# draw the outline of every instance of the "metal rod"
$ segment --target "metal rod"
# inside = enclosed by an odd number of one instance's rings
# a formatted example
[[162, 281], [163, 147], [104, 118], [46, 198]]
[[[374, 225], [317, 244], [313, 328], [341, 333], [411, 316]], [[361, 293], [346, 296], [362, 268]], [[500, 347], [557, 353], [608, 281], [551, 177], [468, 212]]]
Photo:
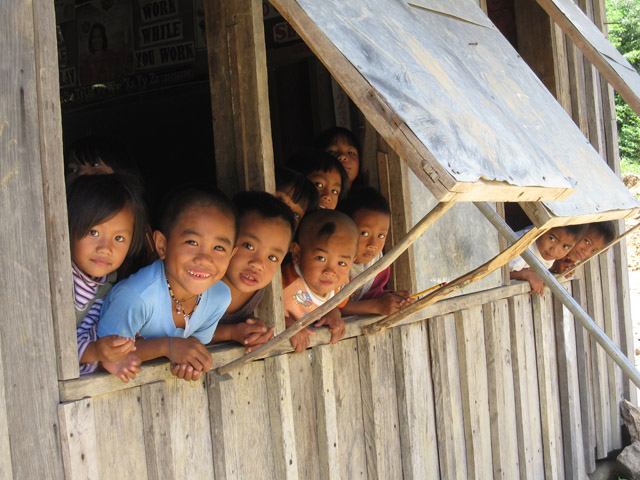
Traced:
[[[559, 282], [551, 272], [543, 266], [540, 261], [528, 250], [522, 253], [523, 258], [554, 294], [569, 310], [582, 325], [586, 329], [636, 386], [640, 388], [640, 374], [633, 364], [620, 350]], [[496, 212], [486, 202], [475, 202], [476, 207], [480, 210], [498, 231], [502, 235], [511, 243], [517, 240], [516, 234]]]

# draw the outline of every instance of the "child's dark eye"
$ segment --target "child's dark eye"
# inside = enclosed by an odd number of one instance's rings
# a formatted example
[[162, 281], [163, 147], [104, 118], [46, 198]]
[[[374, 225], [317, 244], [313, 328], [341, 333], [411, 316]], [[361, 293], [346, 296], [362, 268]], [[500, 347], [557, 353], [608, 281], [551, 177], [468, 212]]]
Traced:
[[326, 260], [326, 258], [322, 256], [317, 256], [316, 259], [321, 262], [325, 262]]
[[115, 237], [115, 241], [118, 242], [123, 242], [125, 241], [125, 237], [120, 235], [118, 235]]
[[378, 234], [378, 238], [381, 239], [387, 238], [386, 237], [386, 235], [384, 234]]
[[300, 219], [300, 214], [295, 212], [293, 212], [294, 218], [296, 219]]
[[97, 161], [95, 161], [90, 164], [91, 167], [99, 167], [101, 164], [101, 162]]
[[194, 240], [186, 240], [186, 242], [185, 243], [193, 246], [197, 246], [199, 244]]
[[269, 255], [268, 258], [270, 261], [274, 262], [278, 262], [279, 260], [277, 256], [273, 255]]
[[247, 242], [243, 243], [243, 245], [247, 250], [254, 251], [254, 249], [253, 245]]
[[343, 261], [339, 261], [338, 264], [339, 266], [343, 267], [347, 266], [347, 263]]
[[361, 234], [361, 236], [365, 237], [369, 237], [370, 233], [369, 235], [369, 232], [365, 231], [362, 231]]
[[336, 189], [332, 189], [331, 192], [334, 195], [339, 195], [340, 191]]
[[93, 229], [89, 231], [89, 235], [94, 237], [98, 237], [99, 236], [99, 232], [97, 230]]
[[225, 252], [226, 250], [224, 246], [218, 245], [214, 247], [215, 252], [216, 251]]
[[314, 184], [317, 189], [321, 189], [325, 186], [320, 182], [317, 182], [315, 183]]
[[591, 245], [592, 242], [588, 239], [585, 239], [585, 243], [588, 245]]
[[354, 151], [350, 151], [346, 153], [348, 154], [348, 155], [356, 157], [358, 156], [358, 153]]

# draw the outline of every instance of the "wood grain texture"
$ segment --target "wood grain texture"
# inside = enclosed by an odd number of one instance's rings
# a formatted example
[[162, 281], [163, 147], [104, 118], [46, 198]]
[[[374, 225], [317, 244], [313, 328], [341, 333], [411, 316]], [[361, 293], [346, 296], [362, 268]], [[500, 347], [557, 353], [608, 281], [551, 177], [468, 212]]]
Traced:
[[[0, 19], [0, 43], [3, 53], [3, 65], [0, 71], [0, 182], [0, 209], [3, 213], [0, 237], [3, 247], [0, 259], [0, 305], [7, 315], [0, 325], [5, 399], [0, 408], [5, 409], [10, 443], [11, 468], [14, 478], [62, 478], [64, 474], [58, 427], [57, 348], [52, 310], [54, 303], [47, 258], [49, 250], [44, 185], [49, 180], [43, 177], [43, 153], [53, 153], [56, 137], [59, 133], [59, 124], [42, 123], [54, 119], [55, 115], [43, 111], [55, 108], [52, 103], [60, 104], [55, 85], [48, 82], [57, 76], [56, 42], [53, 5], [37, 5], [29, 0], [3, 4]], [[54, 177], [54, 184], [61, 180]]]
[[[596, 458], [600, 459], [605, 457], [611, 449], [613, 441], [610, 411], [607, 375], [607, 356], [603, 349], [598, 346], [596, 341], [590, 337], [590, 343], [593, 383], [596, 442]], [[595, 260], [588, 263], [585, 267], [585, 277], [587, 304], [587, 311], [590, 317], [604, 330], [604, 313], [599, 262]]]
[[[503, 175], [496, 172], [505, 167], [498, 158], [521, 158], [513, 149], [528, 149], [536, 142], [528, 140], [522, 141], [516, 139], [520, 133], [500, 127], [516, 104], [527, 102], [538, 93], [544, 95], [552, 110], [556, 108], [547, 92], [526, 69], [494, 27], [479, 27], [442, 14], [435, 8], [408, 7], [400, 3], [385, 2], [374, 5], [361, 2], [343, 4], [328, 2], [321, 5], [305, 1], [281, 0], [273, 3], [320, 58], [376, 129], [441, 201], [453, 199], [452, 193], [468, 199], [483, 192], [482, 199], [500, 200], [513, 185], [528, 184], [535, 192], [530, 195], [540, 199], [547, 194], [533, 185], [567, 185], [565, 176], [557, 172], [555, 165], [548, 161], [553, 174], [528, 182], [522, 182], [522, 172]], [[498, 109], [484, 108], [489, 97], [484, 95], [499, 84], [491, 67], [493, 54], [498, 51], [509, 67], [508, 78], [518, 78], [517, 82], [506, 81], [510, 87], [527, 82], [527, 95], [505, 97], [505, 84], [500, 84], [500, 93], [493, 96], [491, 102], [503, 102]], [[482, 23], [483, 13], [469, 1], [462, 4], [463, 16]], [[409, 45], [398, 41], [396, 24], [400, 24], [417, 42]], [[450, 89], [451, 85], [479, 85], [484, 88]], [[515, 194], [528, 196], [524, 187]], [[548, 193], [556, 199], [562, 192]], [[483, 78], [485, 69], [492, 72]], [[502, 132], [497, 136], [486, 132]], [[508, 182], [501, 185], [495, 180]]]
[[537, 0], [554, 21], [561, 27], [583, 53], [633, 109], [640, 114], [640, 77], [635, 70], [629, 63], [616, 49], [580, 8], [573, 2], [566, 0]]
[[468, 479], [467, 469], [464, 420], [463, 421], [461, 390], [459, 377], [455, 319], [453, 315], [448, 315], [430, 319], [428, 323], [429, 331], [429, 341], [432, 364], [431, 368], [434, 392], [439, 463], [440, 467], [440, 478], [455, 479]]
[[33, 4], [34, 11], [35, 59], [37, 72], [36, 83], [39, 97], [38, 106], [40, 142], [40, 155], [42, 171], [42, 186], [47, 244], [47, 257], [58, 365], [58, 374], [60, 379], [76, 378], [79, 374], [75, 328], [75, 313], [72, 301], [72, 280], [64, 178], [64, 168], [62, 142], [58, 61], [57, 56], [56, 26], [53, 20], [55, 15], [54, 6], [49, 2], [37, 2]]
[[465, 436], [467, 468], [469, 478], [483, 479], [490, 478], [493, 474], [491, 432], [490, 428], [489, 399], [487, 376], [487, 364], [484, 340], [484, 327], [482, 319], [482, 307], [476, 307], [472, 309], [456, 312], [455, 317], [460, 376]]
[[[589, 334], [582, 325], [576, 325], [575, 331], [576, 337], [576, 350], [578, 379], [580, 395], [580, 403], [581, 421], [583, 437], [583, 448], [585, 460], [585, 468], [587, 473], [591, 473], [595, 470], [596, 464], [596, 433], [593, 390], [594, 389], [592, 365], [592, 355], [590, 338]], [[587, 303], [584, 279], [572, 281], [572, 293], [574, 297], [583, 308], [587, 310]]]
[[509, 308], [511, 343], [511, 358], [513, 365], [513, 377], [518, 441], [517, 441], [519, 460], [520, 478], [527, 479], [540, 479], [544, 477], [544, 462], [538, 382], [538, 376], [536, 358], [534, 329], [530, 295], [520, 295], [509, 298]]
[[565, 478], [573, 478], [578, 479], [585, 478], [587, 474], [583, 440], [582, 419], [580, 409], [581, 403], [578, 376], [578, 362], [576, 340], [576, 327], [574, 318], [568, 310], [560, 301], [553, 298], [553, 311], [556, 334], [558, 369], [558, 376], [562, 429]]
[[239, 474], [239, 462], [237, 445], [238, 439], [238, 431], [237, 420], [238, 412], [236, 408], [236, 385], [231, 375], [221, 377], [213, 371], [207, 374], [207, 388], [209, 404], [209, 420], [211, 428], [212, 454], [215, 478], [236, 478]]
[[398, 409], [403, 466], [403, 478], [410, 479], [439, 478], [439, 465], [436, 432], [436, 424], [434, 398], [431, 370], [429, 346], [426, 322], [420, 322], [393, 329], [394, 360], [396, 372], [396, 383], [398, 395]]
[[[58, 409], [59, 413], [60, 429], [65, 475], [67, 479], [99, 479], [96, 436], [92, 398], [78, 401], [59, 405]], [[2, 478], [12, 478], [11, 475]]]
[[484, 337], [486, 353], [486, 364], [487, 372], [489, 417], [491, 422], [491, 448], [493, 459], [493, 479], [508, 479], [520, 477], [518, 450], [518, 432], [516, 420], [516, 411], [514, 387], [514, 376], [511, 351], [508, 300], [502, 300], [494, 303], [483, 305], [482, 309], [484, 324]]
[[391, 332], [384, 332], [379, 335], [367, 337], [358, 337], [358, 343], [361, 392], [364, 428], [367, 457], [367, 470], [369, 478], [395, 478], [402, 472], [402, 452], [401, 452], [393, 354], [393, 346]]
[[279, 356], [264, 359], [269, 410], [274, 460], [277, 477], [285, 479], [298, 479], [298, 465], [296, 453], [296, 442], [294, 428], [294, 421], [292, 401], [292, 394], [290, 377], [291, 375], [288, 356]]
[[299, 469], [298, 474], [300, 478], [320, 479], [321, 462], [322, 458], [319, 429], [323, 427], [316, 420], [322, 412], [317, 412], [317, 396], [323, 394], [317, 391], [318, 386], [314, 380], [314, 367], [315, 357], [312, 350], [308, 350], [300, 354], [289, 355], [291, 378], [291, 397], [295, 435], [296, 452]]
[[175, 379], [170, 381], [154, 383], [142, 387], [142, 403], [147, 459], [148, 478], [167, 478], [173, 476], [177, 478], [213, 478], [213, 470], [211, 428], [209, 422], [209, 412], [205, 381], [191, 382]]
[[148, 478], [146, 456], [144, 427], [141, 404], [142, 400], [140, 388], [128, 390], [98, 397], [93, 399], [97, 452], [97, 461], [99, 472], [106, 472], [113, 478]]
[[545, 478], [549, 479], [564, 478], [562, 432], [556, 358], [556, 349], [551, 306], [551, 296], [547, 289], [545, 296], [533, 295], [531, 301], [532, 305], [535, 339], [536, 356], [540, 402], [540, 412], [541, 420]]

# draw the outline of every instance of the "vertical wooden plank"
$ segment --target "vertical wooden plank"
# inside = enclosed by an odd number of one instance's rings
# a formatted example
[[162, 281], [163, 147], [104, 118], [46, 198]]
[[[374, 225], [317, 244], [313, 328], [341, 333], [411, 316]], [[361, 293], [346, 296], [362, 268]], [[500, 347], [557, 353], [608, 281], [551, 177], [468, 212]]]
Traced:
[[519, 478], [526, 479], [541, 479], [544, 475], [544, 457], [543, 453], [541, 420], [533, 320], [531, 306], [531, 296], [527, 294], [509, 298], [509, 308], [511, 343], [511, 356], [513, 368], [516, 421], [517, 423], [519, 464], [520, 473]]
[[36, 86], [39, 98], [38, 109], [38, 116], [40, 139], [40, 155], [42, 170], [44, 208], [51, 298], [58, 363], [58, 374], [60, 380], [75, 378], [79, 375], [75, 322], [75, 314], [72, 302], [72, 281], [67, 218], [62, 141], [62, 135], [55, 13], [54, 6], [51, 2], [33, 2], [36, 67]]
[[[236, 402], [236, 409], [237, 441], [236, 446], [239, 465], [237, 478], [271, 479], [276, 477], [271, 432], [269, 421], [269, 411], [264, 362], [258, 361], [246, 365], [231, 373], [235, 382]], [[248, 456], [246, 452], [252, 452]]]
[[576, 339], [575, 322], [573, 317], [560, 300], [553, 298], [554, 320], [556, 331], [559, 388], [562, 428], [565, 478], [582, 479], [587, 476], [583, 442], [582, 421], [580, 409], [580, 393], [578, 379], [578, 361], [576, 353]]
[[[599, 347], [594, 339], [590, 337], [593, 381], [596, 445], [596, 458], [600, 459], [606, 457], [613, 443], [608, 390], [606, 353]], [[587, 306], [587, 310], [591, 318], [604, 330], [604, 320], [602, 292], [599, 264], [596, 259], [585, 265], [585, 275]]]
[[[605, 333], [616, 345], [620, 347], [620, 335], [618, 307], [615, 279], [615, 268], [611, 250], [599, 256], [601, 274]], [[612, 447], [616, 449], [622, 448], [621, 428], [622, 422], [619, 405], [624, 398], [623, 379], [621, 370], [611, 358], [607, 356], [607, 371], [609, 402], [610, 407], [609, 414], [611, 419]]]
[[349, 448], [349, 455], [340, 455], [340, 478], [359, 479], [367, 478], [367, 457], [362, 402], [361, 383], [357, 380], [360, 376], [358, 340], [354, 339], [343, 340], [330, 348], [333, 359], [333, 364], [340, 367], [334, 369], [334, 380], [338, 440], [338, 444]]
[[[58, 406], [62, 448], [65, 476], [68, 480], [77, 479], [99, 479], [95, 424], [94, 420], [93, 399], [88, 398], [79, 401], [62, 404]], [[11, 478], [10, 474], [1, 478]]]
[[467, 471], [464, 425], [462, 410], [462, 403], [458, 364], [458, 354], [456, 344], [455, 318], [452, 314], [429, 319], [428, 323], [429, 331], [429, 340], [432, 363], [432, 374], [434, 391], [439, 462], [440, 468], [440, 478], [464, 480], [468, 478]]
[[[387, 239], [389, 245], [395, 245], [412, 227], [411, 198], [409, 184], [409, 168], [389, 146], [379, 136], [378, 153], [378, 168], [381, 194], [388, 200], [392, 212], [390, 229]], [[414, 255], [414, 249], [411, 247], [392, 264], [390, 283], [391, 288], [398, 290], [411, 290], [417, 285], [416, 279]]]
[[174, 466], [174, 459], [175, 455], [174, 448], [183, 450], [177, 439], [172, 436], [171, 416], [177, 405], [173, 390], [167, 387], [167, 382], [156, 382], [141, 387], [142, 407], [145, 441], [147, 472], [150, 479], [157, 480], [164, 478], [176, 477], [176, 470]]
[[380, 187], [381, 183], [380, 178], [377, 155], [378, 151], [378, 145], [380, 138], [376, 130], [366, 119], [362, 113], [358, 110], [358, 115], [359, 123], [364, 126], [364, 132], [361, 137], [360, 168], [364, 179], [368, 185]]
[[295, 430], [295, 441], [298, 464], [298, 476], [303, 479], [319, 479], [320, 465], [319, 450], [320, 450], [318, 430], [320, 426], [316, 420], [319, 414], [316, 410], [317, 402], [316, 398], [318, 385], [313, 381], [313, 371], [314, 355], [313, 350], [308, 350], [302, 353], [290, 355], [291, 386], [293, 414]]
[[586, 110], [587, 108], [585, 94], [584, 63], [584, 59], [580, 50], [576, 48], [572, 41], [567, 37], [565, 37], [566, 55], [568, 68], [569, 90], [572, 108], [571, 115], [575, 123], [586, 137], [589, 135]]
[[320, 345], [313, 348], [313, 381], [315, 394], [319, 460], [319, 478], [334, 480], [342, 478], [340, 471], [340, 452], [348, 446], [339, 444], [338, 427], [336, 393], [334, 378], [335, 373], [332, 353], [333, 345]]
[[141, 403], [141, 392], [139, 388], [133, 388], [95, 397], [93, 401], [96, 437], [98, 464], [100, 472], [113, 478], [148, 478], [147, 465], [145, 461], [145, 443]]
[[399, 434], [396, 391], [393, 358], [393, 345], [390, 331], [385, 331], [375, 335], [366, 337], [358, 337], [361, 393], [362, 399], [365, 440], [367, 455], [367, 470], [369, 478], [394, 478], [402, 474], [402, 457]]
[[[9, 435], [9, 428], [7, 416], [6, 396], [5, 387], [5, 379], [3, 363], [0, 361], [0, 478], [13, 478], [13, 473]], [[0, 337], [0, 358], [2, 358], [2, 337]]]
[[207, 383], [212, 444], [214, 445], [212, 453], [215, 478], [237, 478], [239, 474], [238, 445], [238, 429], [237, 425], [238, 411], [236, 407], [236, 385], [231, 373], [221, 377], [213, 370], [207, 374]]
[[484, 342], [484, 327], [482, 319], [482, 307], [474, 307], [454, 313], [455, 318], [459, 360], [461, 391], [463, 411], [468, 477], [480, 479], [490, 478], [493, 474], [491, 443], [491, 433], [489, 419], [488, 391], [487, 378], [487, 365]]
[[411, 479], [439, 478], [439, 471], [435, 411], [426, 321], [406, 325], [393, 329], [394, 355], [398, 396], [398, 409], [400, 424], [400, 438], [403, 455], [403, 478]]
[[225, 180], [219, 185], [229, 193], [266, 187], [267, 191], [273, 192], [275, 187], [268, 93], [268, 88], [262, 5], [262, 0], [205, 0], [205, 10], [211, 91], [215, 154], [217, 177]]
[[553, 320], [550, 309], [551, 305], [551, 295], [547, 289], [545, 296], [533, 295], [531, 300], [533, 312], [536, 354], [540, 400], [540, 406], [545, 474], [546, 479], [564, 479], [563, 458], [562, 431], [560, 412], [555, 343], [554, 335]]
[[49, 251], [43, 185], [49, 180], [43, 177], [42, 151], [53, 144], [42, 145], [42, 141], [53, 142], [60, 126], [49, 123], [55, 119], [44, 110], [55, 108], [51, 102], [59, 102], [52, 79], [57, 73], [55, 22], [53, 4], [39, 5], [30, 1], [3, 2], [0, 20], [0, 43], [4, 55], [0, 76], [0, 208], [3, 213], [0, 238], [3, 248], [0, 258], [0, 305], [7, 315], [0, 325], [0, 337], [2, 341], [2, 364], [11, 368], [4, 368], [5, 402], [0, 407], [6, 410], [12, 470], [15, 478], [63, 478], [63, 468], [58, 429], [58, 388], [57, 353], [53, 323], [51, 285], [46, 257]]
[[493, 479], [511, 479], [520, 477], [518, 453], [518, 435], [516, 423], [516, 410], [511, 355], [508, 303], [506, 299], [483, 306], [484, 330], [484, 337], [486, 348], [486, 357], [491, 435], [491, 449], [493, 457]]
[[[576, 351], [580, 397], [580, 407], [582, 430], [583, 448], [585, 459], [585, 466], [587, 473], [592, 473], [595, 469], [596, 453], [596, 443], [595, 420], [593, 392], [592, 352], [589, 333], [580, 325], [576, 325], [575, 329], [576, 345]], [[587, 310], [587, 305], [584, 281], [584, 278], [572, 282], [573, 297], [579, 302], [583, 309]]]
[[266, 379], [274, 460], [277, 478], [293, 479], [298, 478], [298, 465], [296, 453], [296, 447], [291, 389], [289, 360], [289, 356], [277, 356], [264, 359], [266, 375]]

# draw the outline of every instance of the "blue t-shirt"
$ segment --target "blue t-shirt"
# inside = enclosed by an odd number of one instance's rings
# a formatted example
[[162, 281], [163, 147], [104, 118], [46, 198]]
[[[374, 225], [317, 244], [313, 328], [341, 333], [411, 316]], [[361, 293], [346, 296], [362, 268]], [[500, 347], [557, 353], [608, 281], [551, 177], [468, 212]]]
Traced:
[[194, 337], [204, 344], [210, 343], [219, 320], [225, 312], [231, 300], [230, 290], [224, 282], [218, 281], [203, 293], [198, 307], [192, 315], [186, 330], [175, 326], [172, 314], [173, 302], [169, 294], [162, 260], [158, 260], [114, 286], [106, 298], [102, 307], [98, 327], [98, 337], [117, 335], [133, 338], [137, 334], [147, 339], [165, 337]]

